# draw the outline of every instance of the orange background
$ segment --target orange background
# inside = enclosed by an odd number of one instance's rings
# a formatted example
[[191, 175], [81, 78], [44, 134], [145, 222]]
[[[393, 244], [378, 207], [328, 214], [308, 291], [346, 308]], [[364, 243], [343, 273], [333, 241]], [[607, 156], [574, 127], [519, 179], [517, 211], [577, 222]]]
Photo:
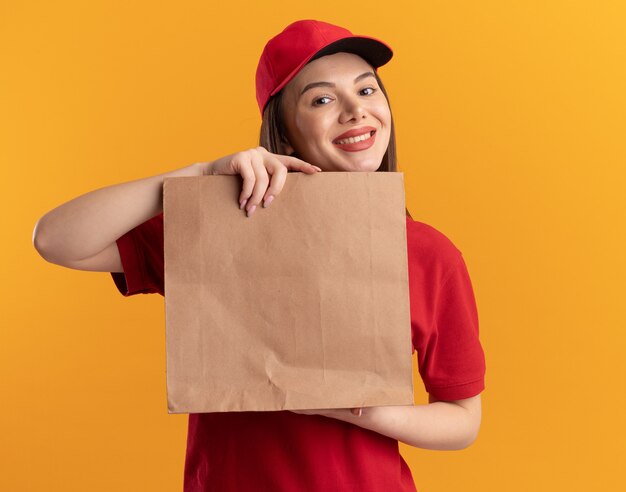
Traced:
[[[622, 309], [626, 271], [625, 251], [626, 5], [620, 1], [435, 2], [341, 3], [322, 0], [307, 8], [291, 1], [241, 2], [154, 2], [4, 1], [0, 2], [0, 143], [2, 227], [0, 375], [0, 489], [10, 491], [181, 491], [187, 416], [166, 413], [164, 302], [160, 296], [121, 297], [108, 274], [69, 270], [45, 262], [31, 245], [32, 230], [39, 216], [61, 203], [96, 188], [161, 173], [256, 145], [260, 120], [254, 96], [254, 72], [264, 41], [298, 18], [320, 18], [384, 40], [394, 48], [395, 58], [379, 71], [389, 91], [397, 129], [399, 161], [407, 183], [407, 205], [414, 217], [444, 232], [463, 252], [475, 289], [488, 367], [481, 434], [469, 449], [453, 452], [419, 450], [400, 445], [420, 491], [484, 491], [625, 490], [626, 481], [617, 469], [625, 461], [625, 333]], [[416, 379], [416, 401], [425, 402], [422, 383]]]

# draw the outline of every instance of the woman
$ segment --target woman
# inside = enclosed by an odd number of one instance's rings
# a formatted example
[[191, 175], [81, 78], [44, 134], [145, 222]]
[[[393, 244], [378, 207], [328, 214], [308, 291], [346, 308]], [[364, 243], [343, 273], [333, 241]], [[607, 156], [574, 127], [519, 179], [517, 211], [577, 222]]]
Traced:
[[[198, 163], [167, 173], [93, 191], [55, 208], [41, 218], [35, 228], [34, 244], [47, 261], [77, 269], [111, 272], [121, 294], [163, 293], [163, 240], [162, 185], [164, 177], [230, 174], [244, 177], [238, 206], [250, 217], [279, 197], [288, 170], [313, 174], [325, 171], [396, 171], [394, 127], [387, 96], [375, 69], [391, 60], [392, 50], [379, 40], [355, 35], [340, 27], [310, 19], [293, 23], [267, 43], [257, 69], [257, 99], [263, 119], [260, 146], [206, 163]], [[484, 389], [484, 355], [478, 339], [478, 320], [472, 288], [461, 253], [442, 233], [407, 216], [407, 232], [413, 344], [418, 353], [418, 365], [430, 400], [428, 405], [270, 412], [190, 413], [184, 488], [186, 492], [206, 490], [303, 491], [404, 491], [415, 490], [410, 470], [398, 452], [398, 440], [423, 449], [461, 449], [473, 443], [481, 422], [480, 392]]]

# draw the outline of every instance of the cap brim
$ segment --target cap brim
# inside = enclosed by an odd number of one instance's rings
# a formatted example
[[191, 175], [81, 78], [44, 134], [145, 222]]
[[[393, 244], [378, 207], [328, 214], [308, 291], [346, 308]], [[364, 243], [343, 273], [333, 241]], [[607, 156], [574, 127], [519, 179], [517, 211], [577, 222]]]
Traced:
[[306, 64], [315, 59], [340, 52], [346, 52], [355, 54], [361, 57], [369, 63], [373, 68], [377, 68], [387, 63], [393, 56], [393, 52], [391, 48], [380, 40], [365, 36], [352, 36], [335, 41], [326, 46], [301, 62], [271, 93], [270, 97], [274, 95], [284, 88]]
[[377, 68], [387, 63], [393, 57], [393, 52], [389, 46], [382, 42], [374, 38], [363, 36], [353, 36], [336, 41], [323, 48], [310, 58], [309, 61], [332, 54], [340, 52], [345, 52], [357, 54], [367, 61], [375, 68]]

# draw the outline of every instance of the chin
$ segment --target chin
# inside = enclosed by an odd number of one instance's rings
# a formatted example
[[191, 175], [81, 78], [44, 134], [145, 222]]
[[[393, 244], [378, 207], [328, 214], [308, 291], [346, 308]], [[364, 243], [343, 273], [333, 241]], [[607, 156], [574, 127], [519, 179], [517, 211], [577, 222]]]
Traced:
[[377, 170], [382, 162], [382, 159], [373, 159], [372, 156], [363, 156], [360, 158], [355, 155], [346, 157], [342, 156], [335, 156], [331, 159], [329, 158], [327, 162], [331, 164], [332, 169], [328, 169], [331, 171], [337, 171], [341, 172], [343, 171], [358, 172], [372, 172]]
[[[330, 158], [325, 161], [325, 164], [315, 163], [311, 161], [304, 160], [320, 167], [325, 170], [339, 172], [376, 172], [382, 163], [383, 156], [374, 160], [371, 155], [360, 159], [356, 155], [352, 158], [343, 158], [341, 157], [332, 159]], [[330, 167], [326, 164], [331, 163]]]
[[380, 161], [374, 162], [370, 161], [362, 163], [356, 163], [351, 166], [350, 171], [361, 172], [375, 172], [379, 168], [382, 163], [382, 158]]

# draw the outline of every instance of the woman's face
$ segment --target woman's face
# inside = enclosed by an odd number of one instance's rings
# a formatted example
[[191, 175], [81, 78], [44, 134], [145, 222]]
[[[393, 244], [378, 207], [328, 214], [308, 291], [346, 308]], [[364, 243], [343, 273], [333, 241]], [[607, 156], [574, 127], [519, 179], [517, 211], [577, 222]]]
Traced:
[[308, 64], [285, 86], [282, 103], [286, 134], [288, 141], [285, 150], [289, 154], [295, 151], [298, 157], [327, 171], [377, 171], [389, 144], [391, 129], [391, 112], [386, 98], [376, 80], [372, 67], [358, 55], [342, 52], [319, 58]]

